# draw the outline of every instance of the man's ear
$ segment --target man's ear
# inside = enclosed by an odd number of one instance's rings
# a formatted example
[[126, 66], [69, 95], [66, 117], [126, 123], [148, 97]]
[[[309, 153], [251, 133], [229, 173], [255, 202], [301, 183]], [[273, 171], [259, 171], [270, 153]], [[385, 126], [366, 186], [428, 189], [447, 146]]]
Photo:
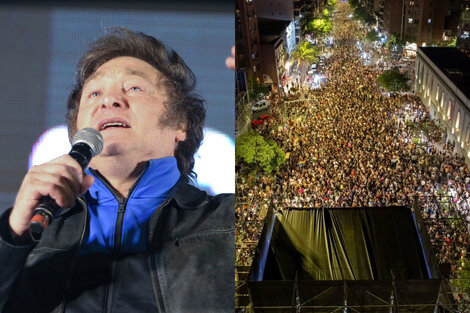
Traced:
[[182, 126], [180, 126], [175, 132], [175, 142], [185, 141], [186, 137], [186, 131], [184, 127]]

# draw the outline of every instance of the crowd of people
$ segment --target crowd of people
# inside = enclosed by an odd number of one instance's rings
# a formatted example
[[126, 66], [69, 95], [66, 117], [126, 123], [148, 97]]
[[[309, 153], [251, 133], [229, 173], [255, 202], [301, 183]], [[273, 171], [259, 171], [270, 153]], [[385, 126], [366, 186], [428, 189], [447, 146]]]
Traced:
[[[466, 226], [462, 219], [468, 214], [470, 197], [470, 174], [464, 160], [442, 144], [445, 134], [438, 127], [426, 128], [417, 135], [414, 130], [433, 123], [427, 109], [416, 95], [408, 94], [387, 95], [377, 85], [376, 78], [379, 73], [373, 66], [365, 66], [359, 56], [360, 52], [352, 38], [360, 31], [359, 25], [351, 21], [339, 27], [334, 25], [334, 36], [346, 44], [336, 46], [335, 52], [325, 63], [327, 84], [320, 89], [279, 97], [273, 103], [270, 109], [271, 118], [256, 130], [266, 138], [275, 140], [286, 154], [286, 162], [275, 175], [264, 175], [241, 177], [237, 187], [238, 202], [237, 209], [237, 238], [241, 242], [247, 239], [255, 241], [259, 238], [260, 228], [252, 227], [248, 232], [243, 228], [246, 221], [263, 220], [268, 207], [278, 210], [288, 207], [314, 208], [323, 207], [361, 207], [408, 206], [421, 211], [436, 255], [440, 263], [449, 263], [454, 273], [465, 254], [469, 238]], [[292, 101], [301, 96], [304, 101]], [[244, 261], [250, 259], [245, 251]]]

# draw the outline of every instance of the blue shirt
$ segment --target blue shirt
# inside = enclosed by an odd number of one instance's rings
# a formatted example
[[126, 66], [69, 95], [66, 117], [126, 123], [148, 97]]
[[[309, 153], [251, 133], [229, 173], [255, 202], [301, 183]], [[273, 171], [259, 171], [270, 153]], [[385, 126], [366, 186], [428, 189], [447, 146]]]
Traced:
[[152, 214], [166, 199], [171, 189], [180, 178], [180, 173], [177, 167], [177, 161], [173, 156], [149, 161], [146, 168], [136, 181], [127, 198], [119, 197], [106, 180], [95, 170], [87, 168], [86, 173], [95, 177], [95, 182], [83, 196], [88, 208], [88, 221], [86, 233], [81, 245], [79, 254], [84, 255], [94, 253], [100, 253], [111, 254], [115, 248], [116, 231], [121, 228], [118, 224], [118, 211], [121, 207], [122, 231], [120, 246], [115, 250], [121, 253], [136, 253], [146, 251], [147, 247], [147, 224]]

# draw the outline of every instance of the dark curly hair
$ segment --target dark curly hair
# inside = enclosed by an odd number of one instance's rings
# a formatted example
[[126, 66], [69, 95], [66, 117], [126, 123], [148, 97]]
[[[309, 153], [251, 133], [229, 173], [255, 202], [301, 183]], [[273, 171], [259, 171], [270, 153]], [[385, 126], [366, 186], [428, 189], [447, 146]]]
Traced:
[[78, 64], [76, 82], [68, 98], [66, 115], [70, 140], [76, 132], [76, 123], [80, 100], [85, 82], [99, 67], [108, 61], [117, 57], [128, 56], [140, 59], [150, 64], [162, 74], [159, 84], [166, 89], [169, 100], [166, 112], [159, 122], [161, 125], [170, 126], [185, 125], [186, 139], [178, 143], [174, 153], [177, 160], [178, 167], [183, 178], [187, 180], [195, 178], [196, 174], [192, 171], [194, 164], [194, 154], [198, 149], [203, 138], [203, 128], [205, 117], [205, 106], [204, 101], [194, 90], [196, 83], [196, 77], [190, 69], [176, 52], [166, 47], [161, 41], [142, 33], [138, 33], [122, 28], [113, 28], [110, 33], [95, 41], [87, 52], [83, 55]]

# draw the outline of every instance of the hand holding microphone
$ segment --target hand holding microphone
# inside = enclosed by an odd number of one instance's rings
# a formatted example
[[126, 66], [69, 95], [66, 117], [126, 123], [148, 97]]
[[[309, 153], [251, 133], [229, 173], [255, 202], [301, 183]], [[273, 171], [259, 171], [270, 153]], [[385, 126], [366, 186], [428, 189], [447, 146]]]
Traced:
[[34, 240], [39, 240], [43, 231], [50, 223], [59, 209], [73, 206], [78, 195], [86, 191], [93, 183], [93, 177], [83, 174], [83, 170], [88, 164], [92, 157], [100, 153], [103, 146], [103, 140], [101, 135], [97, 130], [90, 128], [85, 128], [76, 133], [72, 143], [72, 148], [69, 154], [60, 157], [41, 165], [32, 167], [25, 177], [18, 193], [13, 210], [10, 215], [9, 222], [13, 239], [19, 243], [29, 239], [29, 232]]

